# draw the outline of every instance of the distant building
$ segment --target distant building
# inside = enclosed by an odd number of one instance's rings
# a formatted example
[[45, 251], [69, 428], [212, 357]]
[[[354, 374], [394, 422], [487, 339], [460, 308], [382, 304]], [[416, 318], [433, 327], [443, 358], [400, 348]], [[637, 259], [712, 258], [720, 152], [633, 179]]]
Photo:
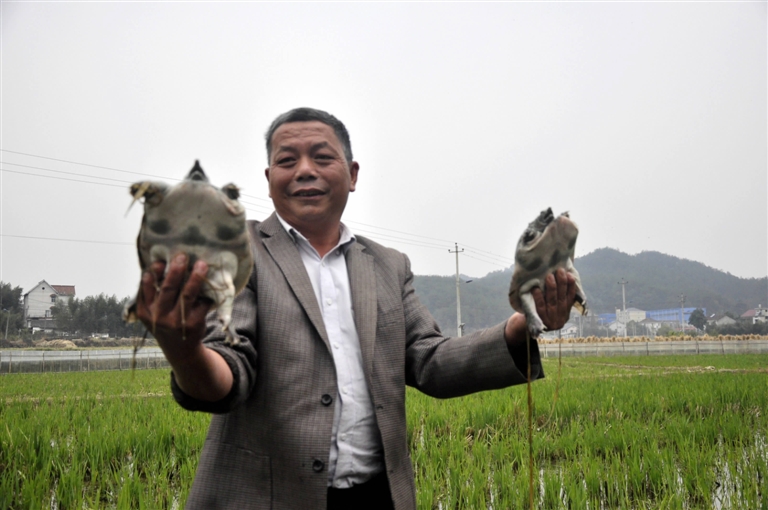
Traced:
[[638, 322], [638, 324], [643, 332], [643, 335], [651, 337], [655, 337], [658, 331], [664, 323], [660, 321], [655, 320], [651, 318], [646, 318]]
[[625, 336], [626, 328], [625, 324], [615, 320], [607, 324], [607, 328], [611, 331], [617, 336]]
[[616, 320], [625, 324], [629, 323], [631, 321], [639, 322], [646, 319], [646, 312], [642, 310], [632, 307], [625, 310], [616, 309]]
[[602, 325], [607, 325], [617, 320], [617, 318], [615, 313], [602, 313], [597, 315], [597, 319], [599, 324]]
[[[650, 310], [646, 312], [648, 318], [651, 318], [658, 321], [667, 322], [675, 322], [679, 325], [681, 321], [681, 308], [669, 308], [671, 309]], [[706, 317], [706, 308], [698, 307], [687, 307], [682, 309], [683, 315], [683, 322], [687, 324], [690, 318], [690, 316], [697, 308], [701, 308]]]
[[751, 324], [755, 324], [759, 322], [763, 323], [768, 321], [768, 308], [763, 308], [761, 304], [756, 308], [749, 310], [740, 316], [740, 320], [747, 322]]
[[556, 340], [560, 338], [574, 338], [579, 337], [579, 327], [577, 323], [567, 322], [560, 330], [550, 331], [542, 333], [542, 338], [548, 340]]
[[713, 314], [707, 318], [707, 325], [710, 326], [712, 325], [720, 327], [721, 326], [727, 326], [735, 324], [737, 321], [727, 315], [721, 313], [719, 314]]
[[24, 318], [27, 328], [33, 328], [47, 330], [53, 330], [56, 326], [53, 318], [52, 311], [53, 306], [60, 300], [66, 300], [67, 302], [75, 296], [75, 287], [72, 285], [50, 285], [44, 279], [29, 291], [23, 295], [23, 302]]

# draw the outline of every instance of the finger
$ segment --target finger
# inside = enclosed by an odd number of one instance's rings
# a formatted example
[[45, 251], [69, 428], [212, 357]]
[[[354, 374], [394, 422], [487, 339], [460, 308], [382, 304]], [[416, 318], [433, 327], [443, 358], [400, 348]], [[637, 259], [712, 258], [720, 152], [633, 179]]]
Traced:
[[152, 274], [148, 272], [143, 272], [140, 284], [140, 288], [136, 298], [136, 317], [143, 322], [146, 321], [151, 320], [151, 315], [150, 308], [154, 300], [155, 294], [154, 278]]
[[556, 280], [554, 274], [548, 274], [545, 280], [545, 296], [547, 307], [547, 313], [548, 317], [553, 318], [558, 317], [557, 312], [558, 292]]
[[571, 274], [567, 272], [567, 296], [566, 301], [568, 305], [569, 314], [570, 314], [570, 310], [573, 305], [575, 301], [576, 291], [576, 282], [575, 277]]
[[567, 300], [568, 284], [567, 274], [563, 268], [558, 268], [555, 275], [557, 290], [557, 304], [558, 320], [566, 320], [570, 312], [570, 305]]
[[156, 287], [159, 282], [162, 282], [165, 270], [166, 264], [164, 261], [156, 261], [150, 265], [150, 272], [154, 275]]
[[182, 291], [182, 298], [185, 304], [186, 310], [192, 310], [196, 303], [201, 301], [199, 297], [206, 279], [208, 268], [207, 264], [201, 260], [195, 262], [189, 278]]
[[155, 279], [154, 275], [148, 271], [142, 272], [141, 284], [141, 292], [138, 300], [141, 301], [148, 307], [150, 307], [154, 301], [156, 292]]
[[187, 259], [186, 255], [182, 253], [175, 256], [171, 262], [161, 286], [160, 291], [155, 300], [156, 304], [155, 311], [160, 315], [164, 315], [172, 310], [175, 306], [182, 286], [186, 271], [187, 263]]
[[543, 292], [540, 287], [536, 287], [531, 290], [531, 294], [533, 298], [536, 308], [537, 313], [544, 323], [548, 322], [547, 321], [547, 307]]

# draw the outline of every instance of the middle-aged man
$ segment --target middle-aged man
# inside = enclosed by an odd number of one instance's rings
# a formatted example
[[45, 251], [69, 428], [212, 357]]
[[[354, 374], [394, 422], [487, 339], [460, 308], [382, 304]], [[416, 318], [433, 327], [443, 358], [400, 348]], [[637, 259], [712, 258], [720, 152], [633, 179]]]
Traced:
[[[198, 297], [208, 267], [199, 260], [188, 273], [186, 256], [179, 254], [167, 266], [158, 262], [142, 278], [142, 294], [136, 313], [146, 325], [154, 324], [157, 339], [172, 367], [171, 385], [175, 399], [187, 409], [214, 413], [186, 508], [277, 509], [415, 509], [414, 478], [406, 440], [405, 385], [409, 385], [438, 398], [452, 397], [526, 382], [527, 358], [524, 316], [516, 313], [500, 325], [459, 338], [446, 338], [415, 294], [408, 257], [353, 233], [340, 221], [349, 195], [357, 186], [359, 166], [353, 159], [347, 129], [334, 117], [317, 109], [299, 108], [278, 116], [267, 132], [268, 167], [265, 173], [276, 212], [262, 222], [248, 222], [255, 265], [248, 284], [235, 301], [232, 321], [240, 343], [228, 346], [213, 313], [205, 320], [211, 304]], [[568, 318], [575, 294], [574, 279], [561, 270], [547, 278], [544, 290], [533, 293], [539, 315], [550, 329], [560, 328]], [[532, 340], [530, 359], [533, 379], [543, 377], [537, 344]]]

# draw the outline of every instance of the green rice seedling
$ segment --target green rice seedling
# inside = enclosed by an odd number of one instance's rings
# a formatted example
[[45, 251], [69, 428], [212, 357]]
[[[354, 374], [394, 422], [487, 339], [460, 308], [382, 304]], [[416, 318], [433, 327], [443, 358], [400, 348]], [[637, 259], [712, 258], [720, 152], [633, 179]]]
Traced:
[[[532, 386], [534, 402], [535, 506], [539, 508], [669, 508], [708, 509], [716, 506], [767, 509], [768, 377], [749, 355], [717, 356], [719, 371], [696, 368], [716, 365], [710, 357], [584, 358], [564, 360], [558, 402], [553, 413], [548, 403], [554, 397], [556, 361], [544, 360], [548, 377]], [[191, 484], [210, 417], [184, 411], [170, 398], [168, 370], [141, 370], [131, 382], [130, 372], [20, 374], [0, 377], [0, 508], [182, 508]], [[517, 387], [447, 400], [435, 400], [408, 389], [408, 442], [415, 469], [418, 508], [521, 508], [528, 505], [528, 462], [526, 391]]]

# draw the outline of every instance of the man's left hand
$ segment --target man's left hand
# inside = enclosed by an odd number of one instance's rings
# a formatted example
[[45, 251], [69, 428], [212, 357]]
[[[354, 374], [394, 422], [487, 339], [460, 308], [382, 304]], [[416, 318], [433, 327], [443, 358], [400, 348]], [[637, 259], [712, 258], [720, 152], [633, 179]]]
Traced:
[[[545, 280], [544, 290], [537, 287], [533, 289], [531, 293], [535, 302], [537, 313], [546, 327], [550, 331], [561, 329], [567, 322], [570, 316], [570, 312], [575, 300], [576, 285], [574, 277], [560, 267], [556, 272], [548, 275]], [[508, 321], [505, 330], [505, 339], [511, 348], [525, 342], [526, 334], [526, 324], [525, 315], [516, 312]]]

